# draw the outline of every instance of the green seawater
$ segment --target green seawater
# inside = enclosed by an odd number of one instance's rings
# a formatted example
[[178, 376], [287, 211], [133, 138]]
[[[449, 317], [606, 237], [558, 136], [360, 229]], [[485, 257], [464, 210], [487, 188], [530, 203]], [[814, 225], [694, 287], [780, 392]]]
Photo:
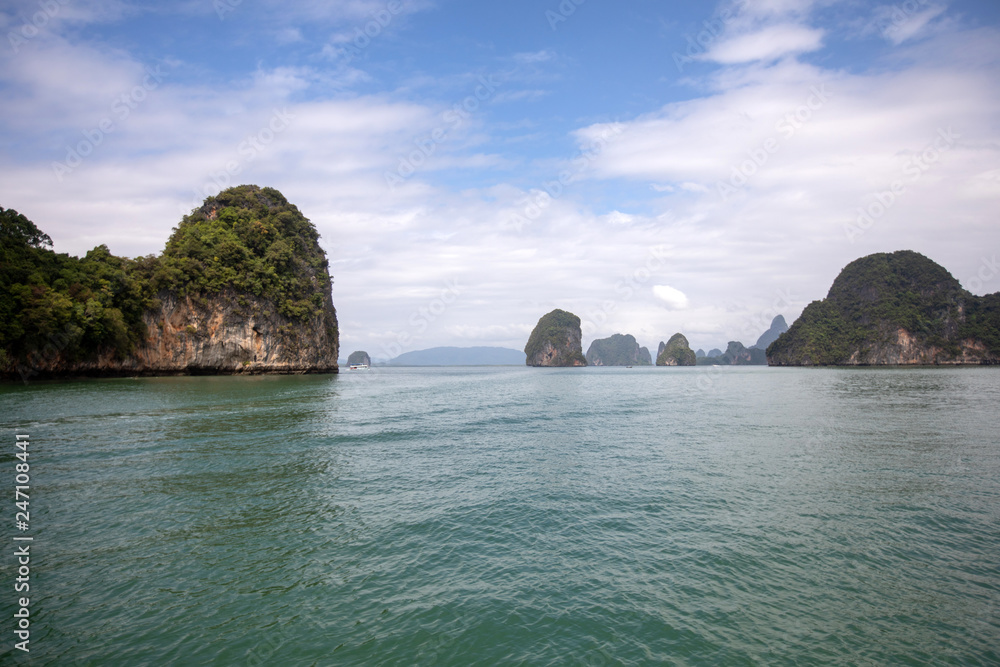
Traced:
[[[1000, 369], [530, 368], [378, 369], [332, 376], [123, 379], [0, 385], [0, 493], [5, 540], [0, 583], [0, 664], [50, 665], [1000, 665]], [[30, 434], [31, 654], [15, 650], [14, 442], [16, 433]]]

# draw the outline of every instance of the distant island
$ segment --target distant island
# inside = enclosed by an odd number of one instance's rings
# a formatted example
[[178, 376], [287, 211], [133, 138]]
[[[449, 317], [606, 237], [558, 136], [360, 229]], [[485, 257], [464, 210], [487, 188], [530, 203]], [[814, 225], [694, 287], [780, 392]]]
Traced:
[[[725, 352], [717, 349], [692, 351], [686, 337], [679, 332], [658, 346], [656, 366], [723, 365], [819, 366], [914, 365], [976, 365], [1000, 363], [1000, 292], [980, 297], [967, 292], [946, 269], [913, 250], [890, 253], [879, 253], [858, 259], [844, 268], [833, 284], [826, 299], [811, 303], [790, 328], [782, 315], [775, 316], [768, 328], [749, 349], [738, 341], [730, 341]], [[528, 366], [582, 366], [589, 362], [595, 365], [638, 365], [638, 344], [633, 337], [620, 335], [593, 341], [586, 360], [579, 360], [580, 340], [579, 317], [558, 309], [541, 318], [525, 348]]]
[[652, 359], [649, 350], [644, 347], [640, 347], [634, 336], [627, 334], [615, 334], [608, 338], [594, 340], [591, 344], [586, 355], [587, 365], [598, 366], [652, 366]]
[[726, 352], [714, 349], [711, 356], [697, 357], [697, 365], [767, 365], [767, 359], [765, 351], [755, 346], [747, 349], [740, 341], [729, 341]]
[[312, 223], [276, 189], [245, 185], [223, 191], [183, 218], [173, 231], [162, 254], [132, 259], [113, 256], [103, 244], [79, 258], [53, 252], [51, 238], [24, 216], [12, 210], [0, 210], [0, 373], [6, 378], [133, 375], [338, 372], [339, 333], [326, 255], [318, 243], [319, 235]]
[[658, 349], [658, 353], [656, 361], [656, 366], [695, 366], [697, 361], [696, 353], [691, 350], [687, 339], [682, 333], [676, 333], [666, 343], [661, 342]]
[[348, 366], [366, 366], [371, 367], [372, 361], [368, 353], [362, 350], [363, 351], [355, 351], [350, 354], [347, 360]]
[[581, 321], [579, 317], [566, 311], [556, 309], [541, 317], [531, 334], [524, 350], [526, 365], [540, 367], [568, 367], [587, 366], [587, 361], [582, 352], [582, 340]]
[[428, 349], [408, 352], [390, 360], [387, 365], [396, 366], [501, 366], [510, 365], [523, 366], [525, 362], [525, 354], [521, 351], [513, 349], [500, 347], [437, 347]]
[[769, 329], [760, 336], [755, 344], [750, 349], [759, 349], [765, 351], [769, 345], [779, 338], [780, 335], [788, 331], [789, 327], [783, 316], [779, 314], [773, 319]]
[[[572, 313], [557, 309], [543, 316], [534, 329], [525, 348], [525, 363], [530, 366], [647, 366], [653, 363], [647, 347], [640, 347], [634, 336], [627, 334], [615, 334], [610, 337], [592, 341], [586, 357], [582, 358], [580, 319]], [[725, 353], [714, 348], [708, 357], [702, 349], [695, 353], [682, 333], [676, 333], [668, 341], [659, 343], [655, 365], [660, 366], [731, 365], [767, 365], [766, 353], [757, 347], [747, 348], [737, 341], [730, 342]], [[758, 342], [780, 335], [788, 327], [780, 314], [773, 321], [770, 329], [759, 338]]]
[[1000, 293], [979, 297], [965, 290], [947, 270], [921, 254], [911, 251], [875, 254], [856, 260], [844, 268], [831, 287], [826, 299], [810, 303], [796, 322], [767, 348], [768, 364], [776, 366], [952, 365], [1000, 363]]

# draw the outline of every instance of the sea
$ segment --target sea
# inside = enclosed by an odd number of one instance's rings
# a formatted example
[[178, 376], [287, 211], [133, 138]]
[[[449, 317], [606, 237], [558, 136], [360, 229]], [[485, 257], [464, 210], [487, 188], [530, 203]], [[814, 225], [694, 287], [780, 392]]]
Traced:
[[[338, 375], [103, 379], [0, 385], [0, 488], [4, 541], [0, 590], [0, 665], [999, 665], [1000, 654], [1000, 368], [801, 369], [752, 367], [538, 369], [523, 367], [375, 368]], [[30, 521], [15, 523], [17, 481], [28, 482]], [[30, 644], [16, 647], [26, 614]], [[15, 473], [27, 450], [27, 479]], [[19, 575], [31, 590], [15, 592]]]

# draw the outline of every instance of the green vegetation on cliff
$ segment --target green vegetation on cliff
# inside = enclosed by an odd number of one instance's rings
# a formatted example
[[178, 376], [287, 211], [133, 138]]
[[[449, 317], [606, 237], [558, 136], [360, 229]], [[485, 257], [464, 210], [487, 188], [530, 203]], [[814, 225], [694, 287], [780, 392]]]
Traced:
[[678, 333], [671, 337], [667, 343], [661, 343], [656, 362], [656, 366], [692, 366], [696, 365], [697, 360], [695, 352], [690, 348], [688, 340], [682, 334]]
[[[528, 365], [575, 366], [586, 366], [587, 362], [582, 352], [581, 333], [581, 321], [578, 316], [560, 309], [555, 309], [541, 318], [532, 332], [524, 349]], [[554, 355], [552, 359], [545, 363], [539, 361], [548, 355]]]
[[928, 361], [947, 363], [957, 359], [963, 352], [963, 344], [972, 341], [984, 344], [988, 356], [1000, 356], [1000, 295], [977, 297], [966, 291], [948, 271], [923, 255], [910, 251], [869, 255], [846, 266], [833, 284], [826, 299], [811, 303], [789, 330], [768, 347], [767, 355], [771, 363], [799, 365], [832, 365], [854, 363], [906, 363], [892, 347], [897, 344], [899, 331], [904, 330], [920, 350], [936, 351]]
[[152, 258], [126, 259], [113, 256], [105, 245], [98, 246], [81, 258], [53, 252], [51, 239], [24, 216], [13, 210], [0, 208], [0, 371], [32, 353], [60, 354], [73, 360], [101, 350], [121, 354], [129, 352], [146, 334], [141, 314], [156, 303], [149, 279], [156, 261]]
[[587, 365], [613, 366], [652, 365], [652, 360], [648, 349], [640, 347], [636, 339], [631, 335], [615, 334], [608, 338], [593, 340], [586, 355]]
[[206, 200], [203, 206], [186, 216], [174, 230], [159, 261], [154, 277], [154, 287], [180, 293], [216, 293], [228, 288], [268, 299], [276, 304], [280, 313], [292, 319], [305, 319], [318, 313], [323, 307], [323, 293], [330, 284], [325, 254], [318, 243], [319, 235], [314, 226], [276, 189], [245, 185], [232, 188]]
[[234, 187], [206, 200], [203, 206], [184, 217], [169, 239], [162, 255], [131, 259], [113, 256], [103, 244], [79, 258], [51, 251], [52, 240], [21, 213], [0, 208], [0, 371], [27, 360], [31, 354], [58, 354], [71, 361], [109, 354], [119, 358], [131, 352], [147, 336], [142, 314], [159, 306], [157, 295], [169, 292], [198, 299], [227, 290], [271, 300], [280, 314], [294, 320], [306, 320], [322, 312], [330, 284], [325, 254], [319, 245], [317, 229], [275, 189], [247, 185]]

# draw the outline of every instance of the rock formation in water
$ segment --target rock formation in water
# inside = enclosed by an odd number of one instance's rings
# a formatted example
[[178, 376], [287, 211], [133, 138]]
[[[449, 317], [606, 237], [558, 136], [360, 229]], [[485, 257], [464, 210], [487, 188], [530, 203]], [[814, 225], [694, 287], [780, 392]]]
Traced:
[[727, 346], [727, 350], [721, 357], [730, 365], [767, 365], [766, 354], [764, 350], [752, 348], [748, 349], [740, 341], [730, 341]]
[[978, 297], [965, 290], [948, 271], [923, 255], [910, 251], [879, 253], [856, 260], [843, 269], [824, 300], [811, 303], [789, 330], [770, 345], [767, 351], [768, 363], [780, 366], [847, 365], [886, 365], [989, 364], [1000, 363], [1000, 293]]
[[541, 318], [531, 334], [525, 348], [526, 365], [538, 367], [553, 367], [586, 366], [587, 362], [582, 352], [582, 335], [580, 318], [573, 314], [562, 310], [556, 309]]
[[594, 340], [591, 344], [586, 355], [587, 365], [596, 366], [652, 366], [652, 359], [648, 349], [639, 345], [635, 338], [631, 335], [614, 334], [609, 338]]
[[[101, 245], [82, 259], [51, 253], [42, 241], [6, 248], [0, 282], [3, 293], [0, 310], [17, 324], [0, 329], [0, 368], [7, 377], [55, 376], [338, 372], [339, 337], [327, 260], [314, 226], [275, 189], [241, 185], [222, 192], [182, 219], [172, 234], [162, 255], [132, 260], [113, 256]], [[24, 223], [3, 215], [4, 230], [24, 228]]]
[[714, 348], [707, 353], [707, 357], [720, 357], [724, 354], [723, 353], [720, 349], [716, 348]]
[[371, 359], [369, 355], [366, 351], [355, 351], [350, 354], [347, 361], [348, 365], [362, 365], [371, 366]]
[[704, 350], [700, 348], [696, 351], [696, 358], [703, 358], [707, 356]]
[[697, 365], [768, 365], [765, 351], [756, 347], [746, 348], [740, 341], [730, 341], [725, 352], [715, 350], [718, 354], [697, 359]]
[[759, 337], [757, 341], [750, 349], [755, 349], [766, 350], [768, 346], [776, 340], [782, 334], [788, 331], [788, 326], [783, 316], [779, 314], [772, 321], [770, 328]]
[[694, 366], [697, 362], [695, 352], [691, 350], [687, 338], [680, 333], [673, 335], [666, 343], [661, 342], [659, 346], [656, 362], [656, 366]]

